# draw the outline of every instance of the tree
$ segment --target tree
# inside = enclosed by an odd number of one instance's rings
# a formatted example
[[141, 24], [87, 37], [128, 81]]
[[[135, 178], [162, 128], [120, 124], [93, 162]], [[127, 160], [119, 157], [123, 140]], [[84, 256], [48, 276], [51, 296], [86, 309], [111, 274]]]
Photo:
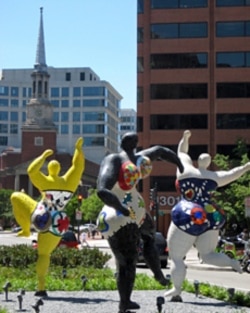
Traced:
[[13, 192], [13, 190], [4, 189], [0, 189], [0, 226], [6, 227], [6, 226], [10, 227], [14, 220], [15, 220], [10, 199], [10, 197]]
[[[245, 205], [244, 201], [247, 196], [250, 196], [250, 172], [248, 172], [239, 178], [239, 179], [224, 187], [218, 188], [214, 195], [215, 195], [216, 201], [221, 208], [225, 210], [227, 218], [225, 229], [227, 234], [233, 234], [232, 227], [235, 224], [239, 226], [235, 230], [236, 234], [243, 228], [248, 227], [249, 229], [248, 221], [245, 216]], [[230, 160], [228, 156], [220, 154], [216, 154], [213, 161], [216, 166], [221, 170], [228, 170], [233, 167], [242, 165], [250, 161], [247, 154], [247, 148], [246, 144], [243, 139], [238, 140], [236, 148], [233, 151], [233, 156]]]
[[83, 220], [87, 222], [91, 221], [94, 222], [96, 221], [98, 215], [102, 208], [104, 204], [103, 203], [98, 196], [97, 193], [96, 189], [89, 189], [88, 192], [89, 196], [82, 201], [81, 210], [83, 214]]

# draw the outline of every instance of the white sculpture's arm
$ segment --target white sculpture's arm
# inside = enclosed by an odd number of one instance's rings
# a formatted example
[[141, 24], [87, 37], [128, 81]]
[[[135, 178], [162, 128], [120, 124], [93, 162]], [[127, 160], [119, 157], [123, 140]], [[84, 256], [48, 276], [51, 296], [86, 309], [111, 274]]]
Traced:
[[230, 183], [236, 180], [246, 173], [246, 172], [250, 170], [250, 162], [249, 162], [244, 165], [237, 167], [234, 168], [228, 171], [219, 171], [215, 172], [217, 177], [216, 178], [215, 180], [217, 181], [219, 187]]

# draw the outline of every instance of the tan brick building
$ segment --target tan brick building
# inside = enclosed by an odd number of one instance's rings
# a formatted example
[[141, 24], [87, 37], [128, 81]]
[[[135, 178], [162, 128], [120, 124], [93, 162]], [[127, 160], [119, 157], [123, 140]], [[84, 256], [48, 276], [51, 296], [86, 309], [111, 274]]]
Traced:
[[[209, 152], [213, 157], [217, 152], [230, 155], [238, 139], [243, 138], [250, 146], [250, 2], [245, 0], [138, 0], [138, 68], [137, 83], [138, 87], [137, 122], [140, 149], [153, 145], [162, 144], [175, 150], [184, 130], [189, 128], [192, 132], [190, 151], [192, 157], [195, 161], [201, 152]], [[175, 174], [175, 166], [155, 161], [153, 173], [150, 179], [143, 181], [142, 189], [145, 199], [149, 198], [149, 190], [157, 182], [159, 201], [159, 229], [166, 233], [170, 220], [169, 212], [177, 200], [174, 186]]]

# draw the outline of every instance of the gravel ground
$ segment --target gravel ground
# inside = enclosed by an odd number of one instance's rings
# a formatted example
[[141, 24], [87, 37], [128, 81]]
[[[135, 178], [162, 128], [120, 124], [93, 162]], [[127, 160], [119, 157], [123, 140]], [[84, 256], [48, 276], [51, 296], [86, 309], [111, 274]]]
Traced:
[[[48, 292], [48, 298], [42, 300], [43, 304], [36, 310], [32, 307], [36, 304], [39, 299], [34, 296], [34, 292], [26, 292], [23, 298], [22, 304], [20, 307], [17, 297], [18, 293], [12, 292], [8, 293], [7, 302], [5, 293], [0, 293], [0, 308], [3, 307], [8, 309], [10, 313], [18, 312], [63, 313], [78, 313], [82, 312], [87, 313], [118, 313], [118, 302], [119, 300], [117, 291], [112, 291], [88, 292], [84, 291], [74, 292], [69, 292], [57, 291], [55, 292]], [[161, 310], [158, 310], [156, 304], [156, 297], [163, 296], [163, 292], [159, 291], [133, 291], [132, 300], [138, 302], [141, 307], [139, 310], [132, 312], [145, 313], [201, 313], [215, 313], [219, 312], [228, 313], [250, 313], [250, 308], [233, 306], [228, 303], [219, 301], [213, 299], [200, 296], [197, 297], [193, 294], [184, 292], [182, 293], [183, 303], [169, 302], [169, 300], [165, 300]]]

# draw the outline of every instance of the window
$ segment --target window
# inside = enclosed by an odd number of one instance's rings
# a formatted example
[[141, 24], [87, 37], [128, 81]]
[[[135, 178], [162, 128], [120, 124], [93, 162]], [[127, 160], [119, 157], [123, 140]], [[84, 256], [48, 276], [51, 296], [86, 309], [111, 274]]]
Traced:
[[1, 99], [0, 97], [0, 107], [8, 107], [8, 99]]
[[80, 107], [81, 105], [81, 101], [79, 100], [73, 100], [73, 107]]
[[8, 112], [6, 111], [1, 111], [0, 114], [0, 120], [3, 121], [7, 121], [8, 119]]
[[250, 127], [250, 114], [217, 114], [216, 119], [216, 125], [217, 129], [249, 129]]
[[19, 95], [18, 91], [18, 87], [11, 87], [11, 96], [14, 97], [18, 97], [18, 93]]
[[104, 146], [104, 138], [102, 137], [84, 137], [84, 146]]
[[104, 121], [104, 113], [90, 112], [84, 112], [83, 115], [83, 121]]
[[42, 137], [35, 137], [34, 140], [34, 145], [37, 146], [43, 146], [44, 142], [44, 138]]
[[26, 120], [26, 112], [22, 112], [22, 122], [25, 122]]
[[218, 7], [229, 6], [227, 7], [234, 6], [248, 6], [250, 5], [250, 1], [248, 0], [216, 0], [216, 6]]
[[144, 71], [144, 61], [143, 57], [138, 57], [137, 60], [137, 72], [139, 73]]
[[168, 191], [176, 192], [175, 184], [176, 178], [175, 176], [150, 176], [150, 186], [154, 187], [156, 182], [157, 184], [157, 189], [159, 192]]
[[18, 134], [18, 124], [10, 124], [10, 134]]
[[166, 8], [170, 9], [177, 8], [195, 8], [206, 7], [208, 6], [207, 1], [207, 0], [166, 0], [151, 0], [151, 8], [154, 9], [162, 9]]
[[0, 136], [0, 145], [3, 146], [7, 146], [8, 144], [8, 137], [4, 136]]
[[73, 112], [73, 122], [80, 122], [81, 121], [80, 118], [81, 114], [80, 116], [80, 112]]
[[150, 62], [152, 70], [153, 69], [158, 69], [177, 68], [207, 68], [208, 63], [207, 59], [208, 59], [207, 53], [183, 53], [177, 54], [179, 53], [175, 54], [151, 54], [151, 58]]
[[11, 99], [11, 107], [18, 107], [18, 100], [16, 99]]
[[151, 115], [150, 120], [150, 129], [153, 130], [157, 130], [184, 129], [207, 129], [207, 124], [208, 119], [207, 115], [203, 114], [195, 114], [191, 115], [187, 114], [175, 114], [177, 115], [172, 114], [166, 115], [162, 114], [164, 115]]
[[219, 52], [221, 53], [216, 53], [216, 66], [219, 67], [246, 67], [247, 65], [246, 57], [246, 53], [244, 52]]
[[61, 96], [64, 97], [69, 97], [69, 88], [67, 87], [62, 87], [61, 92]]
[[59, 100], [51, 100], [51, 103], [53, 106], [58, 108], [59, 106]]
[[143, 87], [137, 87], [137, 102], [143, 102]]
[[143, 117], [137, 117], [137, 124], [136, 122], [137, 126], [137, 130], [138, 132], [142, 132], [143, 130]]
[[144, 12], [144, 0], [137, 0], [137, 13], [139, 14]]
[[53, 112], [53, 121], [55, 122], [59, 122], [59, 112]]
[[105, 94], [105, 88], [103, 87], [83, 87], [83, 95], [86, 96], [104, 96]]
[[151, 99], [202, 99], [207, 98], [207, 84], [203, 83], [199, 83], [195, 84], [152, 84], [151, 87]]
[[66, 82], [67, 81], [71, 81], [71, 73], [67, 72], [65, 75]]
[[100, 133], [104, 133], [104, 125], [97, 125], [91, 124], [93, 125], [84, 124], [82, 127], [82, 132], [85, 133], [96, 133], [96, 134]]
[[67, 100], [62, 100], [61, 103], [61, 107], [64, 108], [68, 108], [69, 106], [69, 101]]
[[85, 99], [87, 100], [83, 100], [83, 107], [104, 107], [105, 105], [105, 103], [103, 99]]
[[80, 81], [84, 81], [85, 79], [85, 72], [81, 72], [80, 75]]
[[73, 97], [80, 97], [81, 95], [81, 88], [79, 87], [74, 87], [73, 90]]
[[10, 120], [16, 122], [18, 122], [18, 112], [10, 112]]
[[68, 122], [69, 120], [69, 113], [67, 112], [61, 112], [61, 121], [64, 122]]
[[1, 124], [0, 122], [0, 133], [8, 133], [8, 124]]
[[0, 95], [7, 96], [9, 95], [9, 87], [1, 86], [0, 87]]
[[250, 96], [250, 83], [246, 83], [244, 82], [242, 83], [217, 83], [217, 98], [249, 98]]
[[80, 130], [81, 128], [79, 124], [73, 124], [72, 129], [72, 133], [75, 134], [80, 134]]
[[61, 134], [68, 134], [68, 126], [69, 128], [68, 124], [62, 124], [61, 127]]
[[27, 101], [25, 100], [22, 101], [22, 106], [25, 107], [26, 107], [27, 103]]
[[236, 22], [217, 22], [216, 25], [216, 36], [219, 37], [239, 37], [250, 36], [250, 22], [246, 21], [238, 21]]
[[51, 97], [59, 97], [59, 88], [58, 87], [55, 87], [51, 88]]
[[162, 24], [152, 24], [151, 27], [151, 38], [154, 39], [161, 39], [182, 38], [198, 38], [207, 37], [207, 24], [206, 22], [202, 22], [200, 23], [182, 23], [176, 24], [178, 23]]
[[144, 39], [144, 29], [140, 27], [138, 28], [137, 29], [137, 43], [143, 43]]

